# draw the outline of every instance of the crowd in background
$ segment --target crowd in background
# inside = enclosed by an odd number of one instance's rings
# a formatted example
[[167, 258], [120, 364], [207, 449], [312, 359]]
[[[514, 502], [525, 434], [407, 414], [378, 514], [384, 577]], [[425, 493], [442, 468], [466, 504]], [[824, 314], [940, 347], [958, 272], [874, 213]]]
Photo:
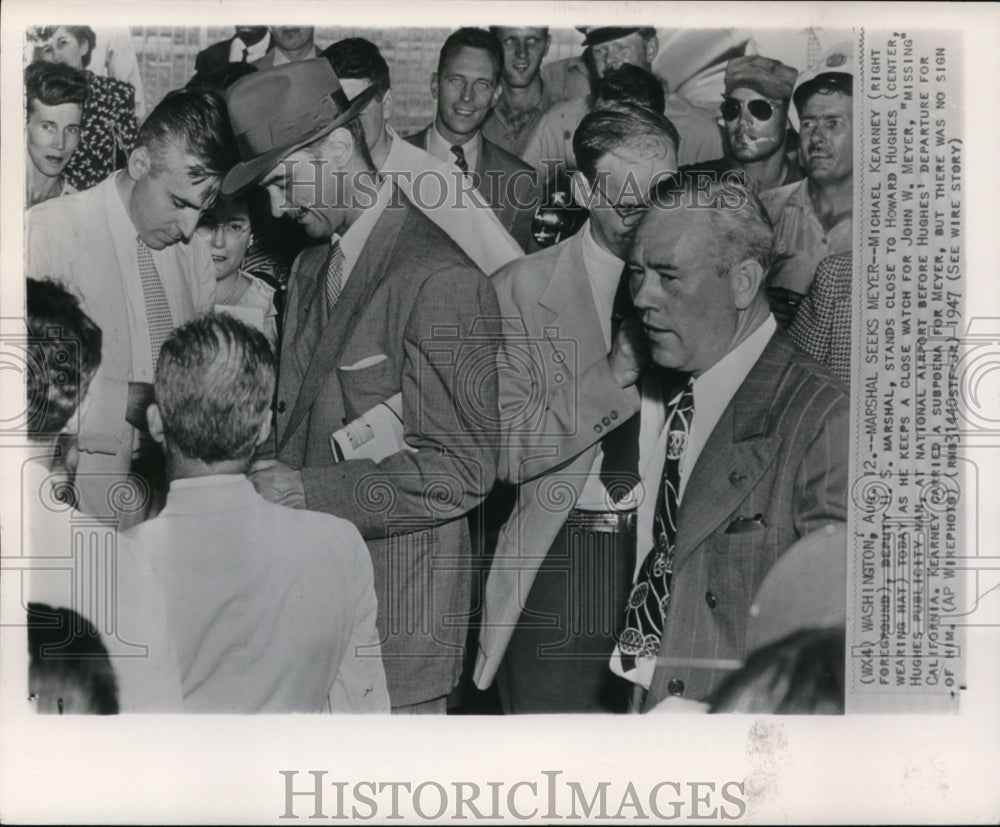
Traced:
[[[99, 39], [90, 27], [55, 25], [29, 31], [25, 74], [27, 316], [38, 369], [29, 379], [30, 435], [45, 450], [30, 483], [44, 500], [55, 487], [68, 508], [31, 515], [31, 553], [66, 547], [83, 514], [113, 531], [113, 560], [35, 574], [27, 594], [32, 694], [40, 711], [363, 712], [615, 712], [681, 709], [842, 712], [853, 163], [853, 46], [808, 29], [779, 42], [645, 27], [580, 27], [582, 54], [547, 63], [551, 37], [546, 27], [459, 28], [444, 39], [426, 93], [435, 113], [425, 128], [403, 136], [392, 127], [394, 98], [388, 62], [371, 40], [353, 36], [319, 47], [313, 27], [245, 26], [197, 54], [194, 75], [147, 112], [128, 37]], [[81, 603], [82, 578], [107, 566], [115, 587]], [[655, 74], [668, 64], [679, 85]]]

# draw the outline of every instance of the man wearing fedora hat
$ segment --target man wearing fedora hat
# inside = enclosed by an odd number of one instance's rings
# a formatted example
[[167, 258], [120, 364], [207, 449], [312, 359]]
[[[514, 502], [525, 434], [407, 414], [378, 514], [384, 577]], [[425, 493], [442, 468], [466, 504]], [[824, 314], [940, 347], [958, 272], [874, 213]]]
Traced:
[[[569, 173], [577, 169], [572, 147], [573, 133], [592, 105], [589, 97], [579, 97], [555, 105], [542, 116], [528, 142], [522, 158], [546, 179], [551, 180], [564, 170]], [[603, 78], [607, 71], [627, 63], [651, 71], [659, 46], [656, 30], [651, 27], [591, 27], [578, 27], [584, 35], [585, 57], [595, 81]], [[674, 125], [680, 135], [679, 163], [687, 165], [715, 158], [722, 154], [722, 141], [719, 127], [705, 111], [693, 105], [679, 94], [666, 87], [666, 103], [663, 113]]]
[[681, 171], [720, 174], [734, 170], [743, 174], [746, 185], [756, 193], [802, 180], [802, 169], [786, 151], [786, 139], [788, 131], [788, 108], [797, 74], [796, 70], [776, 60], [758, 55], [735, 57], [726, 65], [724, 98], [719, 110], [724, 131], [725, 153], [723, 157], [688, 167]]
[[[497, 385], [494, 371], [477, 369], [496, 364], [498, 303], [492, 285], [446, 234], [415, 208], [390, 180], [377, 175], [358, 116], [377, 91], [372, 85], [349, 101], [328, 61], [308, 59], [244, 77], [228, 89], [227, 105], [242, 160], [223, 181], [224, 198], [260, 183], [269, 192], [273, 212], [294, 218], [312, 238], [330, 240], [301, 252], [292, 268], [286, 307], [277, 395], [274, 458], [258, 462], [250, 480], [268, 500], [334, 514], [354, 522], [368, 543], [374, 567], [382, 654], [392, 706], [396, 712], [445, 712], [447, 695], [458, 683], [471, 598], [470, 541], [465, 513], [482, 499], [494, 483], [496, 460]], [[397, 399], [401, 436], [380, 442], [380, 452], [343, 459], [330, 437], [346, 425]]]

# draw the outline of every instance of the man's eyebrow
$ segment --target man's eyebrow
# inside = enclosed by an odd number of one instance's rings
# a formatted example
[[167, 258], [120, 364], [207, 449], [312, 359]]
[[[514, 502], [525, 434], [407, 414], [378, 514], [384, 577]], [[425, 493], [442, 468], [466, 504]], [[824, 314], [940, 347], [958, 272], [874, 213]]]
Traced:
[[203, 208], [201, 203], [196, 203], [180, 195], [170, 191], [170, 196], [175, 202], [179, 202], [188, 207], [199, 210]]
[[650, 269], [660, 272], [661, 271], [677, 271], [678, 268], [673, 264], [669, 262], [664, 262], [648, 261], [645, 266], [646, 266]]

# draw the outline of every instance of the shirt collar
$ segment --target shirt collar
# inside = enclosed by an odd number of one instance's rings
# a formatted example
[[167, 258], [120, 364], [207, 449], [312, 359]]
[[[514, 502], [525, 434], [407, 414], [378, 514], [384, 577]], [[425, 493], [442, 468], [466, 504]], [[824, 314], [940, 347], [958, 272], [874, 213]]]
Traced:
[[347, 230], [343, 235], [335, 234], [331, 237], [331, 243], [339, 238], [344, 258], [344, 276], [350, 274], [371, 232], [391, 198], [391, 187], [388, 179], [383, 178], [376, 193], [376, 202], [371, 206], [362, 210], [360, 216]]
[[744, 340], [715, 364], [695, 379], [693, 389], [695, 400], [696, 418], [704, 422], [716, 423], [754, 365], [760, 357], [778, 327], [773, 316], [769, 314], [764, 322]]
[[[436, 157], [454, 163], [455, 157], [451, 150], [452, 143], [446, 140], [436, 128], [436, 124], [432, 124], [428, 134], [427, 151]], [[473, 137], [461, 145], [470, 171], [474, 170], [477, 162], [480, 148], [481, 135], [478, 129]]]
[[243, 50], [247, 49], [247, 62], [253, 62], [263, 57], [267, 52], [271, 44], [271, 34], [269, 30], [263, 38], [256, 43], [248, 46], [238, 35], [234, 37], [231, 46], [229, 56], [229, 61], [237, 63], [243, 62]]
[[624, 268], [625, 262], [601, 246], [593, 234], [593, 225], [588, 219], [580, 231], [581, 239], [582, 254], [585, 266], [589, 275], [600, 283], [613, 280], [616, 289]]

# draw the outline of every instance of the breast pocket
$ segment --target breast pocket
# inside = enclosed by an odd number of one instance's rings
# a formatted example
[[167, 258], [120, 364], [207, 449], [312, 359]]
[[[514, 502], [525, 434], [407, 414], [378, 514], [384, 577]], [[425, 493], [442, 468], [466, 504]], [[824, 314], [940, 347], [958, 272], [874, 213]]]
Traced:
[[350, 364], [338, 366], [338, 377], [343, 390], [345, 412], [349, 420], [353, 420], [399, 391], [401, 387], [400, 379], [394, 361], [383, 354], [378, 354], [362, 358]]

